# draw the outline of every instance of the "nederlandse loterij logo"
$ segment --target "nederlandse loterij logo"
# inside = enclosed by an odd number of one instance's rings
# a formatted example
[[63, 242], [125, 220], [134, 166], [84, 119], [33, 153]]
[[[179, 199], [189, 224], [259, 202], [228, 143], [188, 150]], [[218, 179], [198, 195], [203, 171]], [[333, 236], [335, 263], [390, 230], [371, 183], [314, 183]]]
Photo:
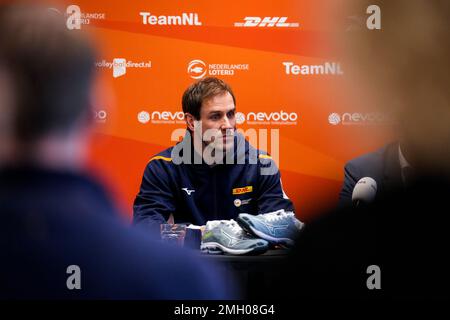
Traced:
[[142, 24], [146, 25], [150, 25], [171, 26], [171, 25], [178, 26], [200, 26], [203, 24], [199, 20], [197, 13], [183, 13], [180, 15], [175, 15], [171, 16], [161, 15], [159, 16], [153, 15], [149, 12], [143, 12], [143, 11], [138, 14], [142, 17]]
[[343, 113], [341, 116], [337, 113], [331, 113], [328, 117], [328, 121], [331, 125], [335, 126], [340, 124], [343, 125], [389, 125], [393, 124], [393, 120], [390, 115], [378, 112], [362, 113], [354, 112], [356, 113]]
[[340, 115], [336, 113], [332, 113], [328, 116], [328, 120], [330, 124], [335, 125], [339, 124], [341, 120], [340, 116], [338, 116]]
[[241, 124], [246, 123], [250, 125], [269, 125], [267, 124], [276, 125], [297, 125], [298, 114], [294, 112], [286, 112], [282, 110], [278, 112], [269, 112], [271, 113], [263, 112], [249, 112], [246, 114], [238, 111], [235, 115], [237, 124]]
[[193, 61], [189, 62], [187, 71], [191, 78], [195, 79], [199, 79], [205, 76], [205, 75], [207, 71], [207, 67], [205, 63], [201, 60], [191, 60]]
[[195, 80], [203, 78], [205, 75], [212, 76], [234, 76], [237, 71], [249, 71], [249, 64], [227, 64], [221, 63], [207, 64], [202, 60], [198, 59], [194, 59], [188, 63], [187, 72], [190, 77]]
[[70, 30], [81, 29], [81, 25], [89, 25], [91, 22], [91, 20], [102, 20], [106, 19], [106, 14], [99, 12], [82, 12], [79, 6], [73, 4], [66, 7], [66, 16], [67, 18], [66, 23], [66, 27]]
[[140, 123], [145, 124], [149, 122], [150, 120], [150, 114], [146, 111], [141, 111], [140, 113], [139, 111], [137, 118]]
[[289, 75], [343, 75], [343, 72], [340, 67], [340, 64], [335, 62], [326, 62], [322, 64], [318, 65], [298, 65], [293, 62], [290, 61], [286, 62], [282, 62], [286, 74]]
[[113, 77], [116, 78], [125, 75], [127, 71], [127, 68], [150, 68], [152, 67], [152, 63], [151, 61], [147, 61], [139, 62], [128, 61], [124, 58], [114, 58], [112, 62], [109, 62], [105, 60], [100, 61], [102, 62], [97, 62], [96, 61], [95, 66], [99, 68], [108, 68], [113, 70]]
[[250, 17], [248, 16], [243, 18], [244, 22], [235, 22], [234, 25], [236, 27], [279, 27], [283, 28], [290, 27], [295, 27], [295, 28], [299, 27], [299, 22], [291, 23], [286, 22], [288, 18], [289, 17]]

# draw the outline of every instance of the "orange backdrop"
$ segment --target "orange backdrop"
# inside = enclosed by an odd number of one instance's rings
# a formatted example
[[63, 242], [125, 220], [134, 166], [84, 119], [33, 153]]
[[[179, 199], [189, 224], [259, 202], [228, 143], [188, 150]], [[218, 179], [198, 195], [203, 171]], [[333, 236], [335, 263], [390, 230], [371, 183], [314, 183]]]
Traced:
[[[94, 94], [97, 123], [91, 148], [90, 169], [107, 183], [128, 218], [132, 217], [132, 203], [139, 188], [144, 168], [153, 155], [174, 144], [171, 140], [172, 130], [185, 127], [182, 121], [161, 121], [154, 112], [169, 112], [176, 117], [181, 108], [181, 94], [202, 73], [208, 75], [219, 67], [226, 70], [231, 65], [244, 65], [244, 70], [235, 70], [233, 75], [217, 75], [232, 86], [237, 99], [237, 111], [243, 113], [242, 129], [278, 129], [280, 137], [279, 165], [285, 190], [295, 203], [298, 216], [303, 220], [308, 220], [326, 207], [335, 205], [343, 178], [343, 165], [351, 158], [374, 149], [385, 142], [386, 136], [382, 131], [383, 124], [377, 116], [364, 109], [364, 100], [345, 86], [344, 74], [295, 74], [295, 70], [286, 71], [286, 62], [304, 68], [331, 63], [339, 64], [335, 49], [337, 28], [336, 19], [345, 19], [336, 1], [276, 1], [268, 0], [248, 1], [156, 0], [100, 1], [79, 0], [75, 2], [55, 2], [54, 7], [70, 19], [72, 14], [66, 12], [68, 4], [76, 4], [82, 11], [81, 29], [91, 32], [98, 50], [97, 65], [98, 77]], [[162, 23], [166, 16], [180, 16], [184, 13], [196, 15], [201, 25], [184, 25], [144, 24], [141, 12], [148, 12]], [[250, 113], [262, 112], [269, 116], [282, 111], [292, 115], [297, 121], [252, 121]], [[276, 25], [235, 26], [235, 22], [255, 25], [258, 19], [245, 20], [246, 17], [270, 18]], [[114, 59], [123, 59], [127, 62], [138, 63], [137, 67], [132, 66], [109, 68], [108, 63], [124, 61]], [[280, 26], [290, 22], [291, 26]]]

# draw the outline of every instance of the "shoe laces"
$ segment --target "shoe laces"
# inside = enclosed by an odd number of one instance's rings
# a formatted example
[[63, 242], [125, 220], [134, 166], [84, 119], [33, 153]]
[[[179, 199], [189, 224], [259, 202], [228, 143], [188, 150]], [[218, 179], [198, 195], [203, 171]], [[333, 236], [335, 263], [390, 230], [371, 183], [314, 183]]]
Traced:
[[236, 221], [232, 220], [211, 220], [213, 221], [208, 221], [207, 224], [208, 229], [212, 230], [211, 229], [223, 226], [225, 226], [229, 227], [233, 234], [239, 235], [243, 234], [243, 229], [238, 225]]
[[243, 229], [235, 222], [237, 221], [231, 220], [226, 220], [222, 222], [229, 227], [234, 234], [239, 235], [243, 234]]
[[279, 220], [286, 219], [287, 217], [291, 217], [294, 215], [293, 212], [286, 212], [283, 210], [277, 210], [279, 211], [269, 212], [271, 213], [264, 214], [265, 219], [270, 222], [278, 221]]
[[209, 230], [213, 229], [220, 225], [222, 222], [222, 220], [210, 220], [212, 221], [208, 221], [206, 225], [206, 228]]

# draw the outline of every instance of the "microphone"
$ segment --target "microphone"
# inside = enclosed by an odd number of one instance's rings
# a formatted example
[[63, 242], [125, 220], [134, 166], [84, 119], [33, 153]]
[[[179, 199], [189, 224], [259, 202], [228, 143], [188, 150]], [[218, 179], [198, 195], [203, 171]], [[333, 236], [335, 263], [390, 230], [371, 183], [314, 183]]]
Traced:
[[372, 178], [368, 177], [363, 177], [358, 181], [353, 190], [352, 197], [353, 206], [358, 207], [362, 205], [371, 203], [374, 199], [376, 195], [377, 189], [377, 185], [376, 181]]

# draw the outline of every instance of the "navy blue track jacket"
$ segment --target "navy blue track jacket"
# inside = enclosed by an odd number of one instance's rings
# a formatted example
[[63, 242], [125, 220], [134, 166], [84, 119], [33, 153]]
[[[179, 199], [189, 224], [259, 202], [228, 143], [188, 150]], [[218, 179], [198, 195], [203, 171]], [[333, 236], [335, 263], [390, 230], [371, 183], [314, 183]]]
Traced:
[[198, 225], [204, 225], [209, 220], [235, 219], [239, 213], [248, 213], [255, 214], [266, 213], [282, 209], [294, 211], [293, 205], [282, 189], [279, 170], [270, 156], [252, 147], [240, 134], [236, 134], [233, 160], [234, 164], [219, 164], [211, 166], [203, 162], [199, 164], [186, 163], [176, 164], [177, 160], [172, 158], [172, 153], [183, 155], [183, 147], [192, 149], [189, 132], [187, 132], [185, 138], [174, 147], [169, 148], [151, 158], [145, 169], [140, 190], [134, 201], [134, 223], [154, 230], [160, 223], [165, 223], [172, 212], [176, 223], [188, 222]]

